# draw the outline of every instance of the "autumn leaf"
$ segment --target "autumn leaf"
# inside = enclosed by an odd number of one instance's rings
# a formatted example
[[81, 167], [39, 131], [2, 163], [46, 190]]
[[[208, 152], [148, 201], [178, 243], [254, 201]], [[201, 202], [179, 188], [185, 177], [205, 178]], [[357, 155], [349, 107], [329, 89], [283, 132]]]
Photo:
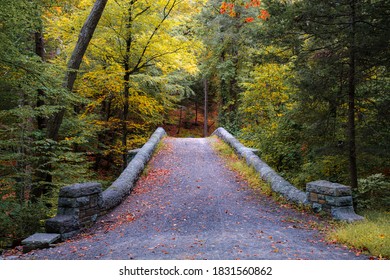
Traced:
[[260, 15], [258, 17], [263, 20], [265, 21], [269, 19], [270, 17], [270, 15], [268, 11], [263, 9], [263, 10], [260, 11]]

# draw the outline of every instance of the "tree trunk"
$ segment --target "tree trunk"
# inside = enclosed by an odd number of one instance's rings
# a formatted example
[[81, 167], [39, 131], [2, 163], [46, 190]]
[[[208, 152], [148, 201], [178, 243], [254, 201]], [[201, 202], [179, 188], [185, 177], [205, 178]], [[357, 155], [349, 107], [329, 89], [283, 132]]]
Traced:
[[[78, 40], [68, 63], [64, 81], [63, 87], [72, 92], [77, 75], [77, 71], [80, 67], [84, 55], [94, 32], [103, 12], [108, 0], [97, 0], [80, 32]], [[36, 199], [49, 192], [52, 180], [50, 160], [44, 156], [39, 161], [40, 169], [45, 169], [45, 172], [39, 171], [36, 174], [39, 186], [34, 188], [32, 191], [33, 198]], [[59, 131], [65, 112], [65, 107], [58, 112], [55, 113], [51, 120], [47, 122], [40, 117], [37, 118], [38, 128], [42, 130], [47, 127], [46, 137], [55, 141], [58, 141]], [[43, 58], [44, 56], [44, 44], [41, 32], [35, 33], [36, 54]], [[37, 107], [45, 105], [42, 99], [45, 94], [43, 90], [39, 90], [38, 92]], [[53, 148], [49, 147], [47, 153]]]
[[[123, 160], [122, 165], [122, 169], [124, 170], [127, 166], [127, 141], [128, 133], [127, 122], [129, 111], [129, 89], [130, 73], [128, 57], [127, 57], [124, 62], [124, 67], [125, 71], [124, 78], [124, 94], [123, 99], [124, 97], [122, 120], [121, 119], [122, 125], [122, 148], [123, 146], [122, 157]], [[130, 51], [130, 48], [131, 40], [128, 40], [127, 43], [128, 51]]]
[[[45, 151], [39, 153], [35, 155], [39, 158], [34, 173], [34, 183], [31, 192], [31, 197], [33, 202], [36, 202], [43, 195], [45, 195], [49, 192], [52, 181], [52, 176], [50, 172], [51, 168], [50, 164], [50, 160], [47, 156]], [[45, 61], [45, 57], [44, 42], [43, 37], [42, 30], [38, 30], [40, 31], [35, 32], [35, 53], [41, 58], [42, 62]], [[45, 93], [43, 89], [38, 89], [37, 94], [37, 102], [36, 104], [37, 108], [44, 106], [45, 102], [44, 101]], [[37, 127], [41, 133], [46, 127], [46, 119], [39, 115], [36, 117]], [[41, 139], [42, 135], [38, 137]]]
[[[84, 55], [95, 30], [103, 12], [108, 0], [96, 0], [96, 1], [91, 11], [80, 32], [79, 37], [70, 59], [67, 65], [67, 70], [64, 81], [63, 87], [70, 91], [72, 91], [77, 76], [77, 72], [79, 69]], [[65, 109], [62, 109], [54, 115], [52, 119], [48, 124], [47, 137], [50, 139], [57, 141], [58, 137], [59, 130], [65, 113]]]
[[198, 120], [198, 101], [196, 98], [195, 103], [195, 118], [194, 122], [197, 126]]
[[[42, 31], [41, 30], [36, 32], [35, 33], [35, 53], [43, 60], [41, 61], [45, 61], [45, 58], [44, 43]], [[37, 102], [37, 106], [38, 108], [44, 105], [44, 100], [45, 93], [42, 89], [38, 89]], [[43, 130], [46, 126], [45, 120], [46, 119], [41, 116], [37, 115], [37, 126], [39, 130]]]
[[179, 120], [178, 129], [176, 134], [179, 134], [180, 132], [180, 131], [182, 124], [182, 116], [183, 106], [180, 106], [180, 113]]
[[204, 81], [204, 134], [203, 132], [205, 138], [206, 137], [208, 136], [208, 82], [206, 78]]
[[356, 81], [356, 1], [354, 0], [350, 2], [351, 14], [351, 30], [350, 37], [349, 62], [349, 71], [348, 102], [348, 130], [349, 152], [349, 164], [350, 182], [352, 190], [356, 190], [358, 185], [357, 166], [356, 146], [355, 117], [355, 103]]

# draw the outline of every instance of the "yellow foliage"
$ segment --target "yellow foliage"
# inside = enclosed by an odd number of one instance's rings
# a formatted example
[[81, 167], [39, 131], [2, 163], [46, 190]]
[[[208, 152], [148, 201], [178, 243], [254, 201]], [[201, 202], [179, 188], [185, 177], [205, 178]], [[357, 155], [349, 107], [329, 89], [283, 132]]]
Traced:
[[[90, 120], [99, 130], [109, 130], [113, 136], [112, 143], [104, 143], [107, 147], [107, 153], [121, 154], [125, 149], [124, 145], [131, 147], [138, 144], [152, 128], [163, 122], [163, 117], [174, 99], [180, 84], [176, 84], [178, 79], [171, 79], [171, 75], [179, 73], [183, 76], [195, 75], [199, 72], [198, 67], [198, 55], [202, 53], [203, 45], [194, 35], [187, 35], [188, 28], [192, 23], [194, 14], [199, 12], [198, 7], [208, 2], [204, 0], [183, 1], [179, 0], [159, 0], [155, 1], [143, 0], [134, 1], [122, 0], [108, 1], [104, 12], [86, 53], [75, 86], [76, 93], [88, 103], [82, 118]], [[46, 37], [48, 41], [55, 41], [59, 47], [55, 56], [56, 63], [65, 66], [78, 38], [79, 32], [95, 1], [91, 0], [72, 1], [73, 6], [62, 9], [55, 8], [46, 15]], [[123, 127], [124, 123], [129, 132], [127, 144], [123, 144], [120, 134], [124, 132]], [[129, 106], [127, 119], [123, 119], [125, 103]], [[171, 7], [172, 11], [166, 19], [164, 17]], [[125, 80], [126, 68], [130, 76]]]
[[[242, 131], [247, 131], [247, 133], [252, 133], [260, 127], [270, 135], [278, 129], [278, 120], [285, 115], [285, 111], [293, 109], [293, 104], [290, 100], [290, 96], [294, 93], [294, 89], [289, 85], [288, 80], [291, 74], [290, 68], [288, 64], [283, 65], [274, 63], [267, 63], [265, 64], [257, 65], [251, 75], [250, 82], [241, 83], [246, 90], [242, 93], [241, 98], [242, 103], [240, 109], [243, 114], [244, 122], [245, 126]], [[271, 48], [267, 48], [265, 52], [274, 52], [278, 50]]]

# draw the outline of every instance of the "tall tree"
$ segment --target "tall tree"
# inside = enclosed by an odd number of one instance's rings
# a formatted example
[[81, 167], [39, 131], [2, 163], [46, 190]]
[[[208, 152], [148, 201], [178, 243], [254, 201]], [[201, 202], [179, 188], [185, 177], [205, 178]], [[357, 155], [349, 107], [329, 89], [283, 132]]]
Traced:
[[[77, 71], [79, 70], [83, 57], [85, 53], [96, 28], [102, 15], [108, 0], [96, 0], [94, 5], [80, 32], [79, 37], [68, 63], [63, 86], [66, 90], [72, 91], [77, 75]], [[47, 133], [47, 137], [56, 141], [58, 140], [58, 134], [65, 112], [65, 108], [63, 108], [51, 118], [51, 120], [48, 125]]]
[[[199, 1], [172, 1], [165, 0], [152, 2], [143, 0], [131, 1], [122, 0], [109, 2], [86, 55], [87, 64], [83, 65], [82, 72], [78, 81], [76, 91], [82, 96], [89, 99], [85, 115], [100, 114], [95, 124], [102, 129], [99, 134], [101, 151], [96, 150], [96, 166], [104, 162], [103, 158], [112, 162], [111, 166], [120, 166], [124, 168], [127, 164], [127, 151], [139, 146], [144, 142], [145, 138], [156, 125], [161, 125], [167, 112], [172, 106], [174, 101], [190, 92], [190, 77], [198, 72], [196, 54], [202, 46], [192, 33], [191, 28], [191, 17], [196, 11], [196, 6]], [[63, 51], [66, 55], [69, 44], [68, 35], [62, 30], [71, 30], [70, 22], [78, 22], [84, 12], [80, 9], [77, 16], [64, 14], [63, 25], [57, 26], [58, 20], [53, 21], [53, 36], [66, 43]]]
[[219, 112], [218, 120], [219, 124], [232, 131], [238, 131], [240, 124], [240, 120], [238, 115], [239, 99], [239, 93], [243, 90], [240, 86], [240, 80], [246, 73], [249, 64], [251, 64], [251, 55], [247, 50], [247, 46], [256, 44], [257, 39], [251, 36], [253, 32], [257, 32], [255, 28], [261, 28], [263, 21], [267, 19], [269, 15], [267, 11], [263, 9], [261, 1], [218, 1], [208, 1], [208, 5], [203, 10], [202, 17], [204, 21], [203, 31], [204, 41], [207, 46], [207, 52], [205, 56], [207, 59], [202, 67], [210, 78], [210, 87], [216, 89], [219, 100], [218, 108]]
[[[315, 128], [307, 136], [318, 134], [317, 143], [312, 142], [320, 154], [325, 151], [326, 146], [333, 148], [328, 150], [329, 154], [337, 155], [341, 149], [349, 163], [349, 183], [356, 192], [357, 185], [359, 164], [357, 157], [363, 154], [364, 140], [358, 144], [357, 139], [362, 139], [359, 131], [364, 125], [361, 117], [368, 100], [373, 101], [380, 96], [374, 96], [367, 86], [377, 82], [387, 76], [388, 58], [389, 33], [386, 29], [389, 25], [388, 16], [389, 1], [367, 1], [361, 0], [327, 1], [318, 0], [316, 1], [266, 1], [269, 5], [272, 16], [267, 25], [270, 27], [269, 34], [275, 43], [280, 42], [282, 47], [288, 47], [296, 55], [295, 60], [298, 82], [300, 90], [297, 96], [302, 111], [309, 111], [301, 121], [307, 127]], [[330, 119], [334, 125], [330, 127]], [[317, 115], [312, 114], [317, 110]]]

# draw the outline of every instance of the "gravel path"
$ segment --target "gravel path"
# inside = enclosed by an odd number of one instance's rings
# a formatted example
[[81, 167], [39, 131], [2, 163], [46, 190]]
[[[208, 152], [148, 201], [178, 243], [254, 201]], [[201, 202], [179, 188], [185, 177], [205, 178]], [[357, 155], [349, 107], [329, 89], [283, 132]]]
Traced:
[[141, 178], [131, 195], [123, 203], [107, 216], [101, 218], [94, 226], [72, 240], [60, 244], [53, 248], [35, 251], [19, 256], [19, 259], [123, 259], [271, 259], [362, 259], [368, 256], [357, 256], [351, 251], [340, 245], [323, 242], [323, 234], [316, 229], [316, 225], [326, 226], [326, 222], [315, 216], [295, 210], [285, 205], [278, 204], [271, 198], [257, 194], [246, 186], [235, 173], [226, 168], [223, 159], [216, 155], [210, 146], [210, 139], [174, 138], [165, 138], [163, 147], [151, 161], [148, 168], [148, 175]]

